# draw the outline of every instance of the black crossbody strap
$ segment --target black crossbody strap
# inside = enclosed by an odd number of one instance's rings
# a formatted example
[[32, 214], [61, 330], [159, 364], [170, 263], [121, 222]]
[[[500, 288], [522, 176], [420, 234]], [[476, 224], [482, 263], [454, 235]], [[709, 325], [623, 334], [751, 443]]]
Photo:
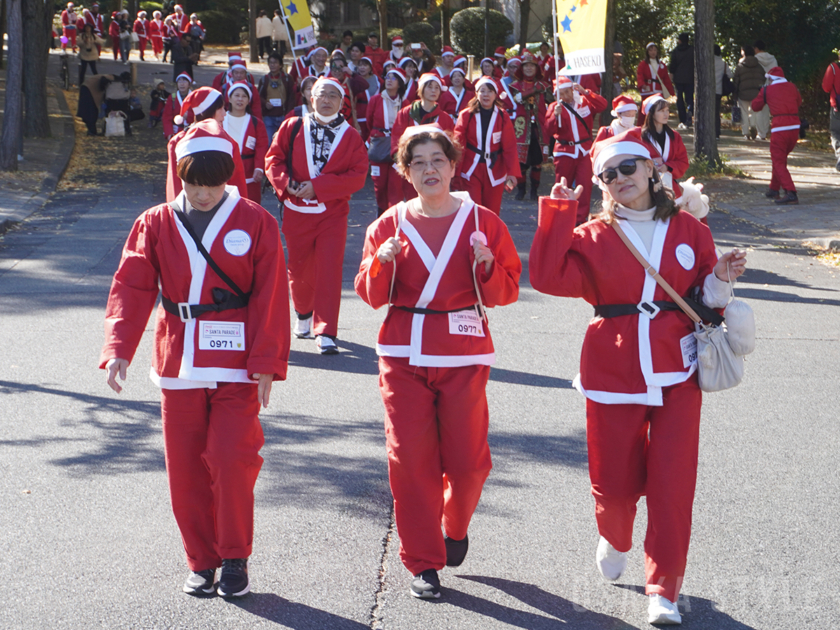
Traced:
[[581, 143], [592, 139], [591, 131], [584, 120], [576, 111], [574, 107], [564, 103], [564, 105], [570, 113], [574, 115], [583, 126], [587, 132], [588, 138], [582, 139], [577, 143]]
[[303, 117], [299, 117], [293, 126], [289, 145], [286, 157], [287, 170], [290, 180], [293, 179], [292, 173], [293, 157], [293, 148], [295, 139], [301, 129], [303, 122]]
[[189, 221], [184, 212], [176, 208], [174, 205], [170, 204], [173, 210], [178, 218], [184, 226], [196, 245], [198, 250], [202, 255], [213, 270], [234, 292], [237, 296], [247, 304], [250, 294], [244, 293], [217, 264], [212, 258], [195, 233]]

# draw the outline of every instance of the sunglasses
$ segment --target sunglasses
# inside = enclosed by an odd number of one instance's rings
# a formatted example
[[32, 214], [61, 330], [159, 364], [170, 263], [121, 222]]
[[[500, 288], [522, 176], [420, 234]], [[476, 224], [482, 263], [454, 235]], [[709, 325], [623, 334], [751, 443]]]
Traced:
[[619, 172], [625, 176], [633, 175], [637, 169], [637, 162], [646, 158], [639, 157], [625, 160], [620, 163], [617, 168], [608, 168], [598, 174], [598, 178], [606, 184], [612, 184], [616, 179]]

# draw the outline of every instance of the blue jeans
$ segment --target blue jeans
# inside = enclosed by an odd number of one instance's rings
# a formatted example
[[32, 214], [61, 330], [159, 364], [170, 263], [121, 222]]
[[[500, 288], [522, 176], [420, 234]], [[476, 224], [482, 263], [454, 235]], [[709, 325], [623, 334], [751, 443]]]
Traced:
[[282, 123], [284, 119], [284, 116], [264, 116], [263, 121], [265, 125], [268, 138], [270, 145], [273, 138]]

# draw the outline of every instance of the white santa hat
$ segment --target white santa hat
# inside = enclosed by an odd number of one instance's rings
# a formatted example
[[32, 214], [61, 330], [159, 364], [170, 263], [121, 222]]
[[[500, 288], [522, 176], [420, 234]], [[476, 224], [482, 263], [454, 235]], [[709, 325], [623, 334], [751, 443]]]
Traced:
[[660, 101], [666, 101], [660, 93], [655, 93], [647, 97], [643, 102], [642, 107], [642, 111], [645, 116], [647, 116], [654, 105]]
[[223, 127], [216, 121], [211, 119], [199, 122], [192, 126], [178, 143], [175, 148], [176, 160], [178, 161], [189, 155], [205, 151], [218, 151], [233, 157], [233, 146], [231, 141], [221, 135]]
[[495, 78], [486, 75], [479, 78], [475, 83], [474, 88], [477, 94], [480, 87], [486, 85], [492, 88], [501, 99], [507, 98], [507, 94]]
[[158, 19], [160, 19], [162, 16], [162, 12], [157, 10], [153, 12], [153, 18]]
[[173, 11], [177, 12], [179, 11], [183, 13], [183, 7], [180, 5], [176, 5], [173, 7]]
[[466, 74], [466, 70], [462, 67], [459, 65], [457, 65], [453, 67], [453, 68], [450, 72], [450, 77], [453, 73], [457, 72], [461, 73], [464, 77]]
[[611, 113], [614, 117], [618, 117], [623, 112], [634, 111], [638, 111], [638, 106], [632, 97], [622, 94], [613, 99], [613, 108]]
[[403, 85], [407, 85], [407, 77], [405, 73], [401, 68], [394, 67], [390, 69], [384, 74], [386, 79], [388, 75], [392, 74], [396, 76], [401, 80]]
[[182, 125], [190, 112], [195, 116], [200, 115], [218, 100], [222, 95], [219, 91], [208, 87], [201, 87], [189, 94], [182, 102], [180, 114], [174, 117], [175, 124]]
[[[644, 158], [648, 160], [652, 160], [650, 152], [641, 139], [641, 129], [637, 127], [628, 131], [594, 144], [592, 151], [593, 175], [596, 179], [604, 169], [604, 164], [615, 156], [626, 155]], [[605, 184], [598, 179], [599, 186], [606, 190]]]
[[194, 13], [190, 15], [190, 19], [194, 19], [192, 18], [198, 19], [198, 15], [195, 13]]
[[184, 79], [188, 81], [191, 85], [193, 83], [193, 79], [189, 74], [185, 73], [181, 73], [176, 77], [175, 81], [176, 85], [179, 80]]
[[411, 126], [406, 128], [401, 137], [401, 139], [408, 138], [424, 133], [436, 133], [444, 135], [451, 146], [452, 140], [437, 122], [419, 125]]
[[230, 71], [232, 71], [236, 69], [242, 69], [247, 71], [247, 66], [245, 61], [240, 58], [239, 60], [235, 60], [230, 66]]
[[238, 82], [231, 83], [227, 90], [227, 96], [229, 100], [234, 90], [239, 88], [243, 89], [248, 93], [249, 99], [253, 99], [253, 94], [252, 90], [250, 86], [247, 82], [242, 81]]
[[332, 87], [339, 91], [343, 99], [346, 95], [346, 91], [343, 85], [338, 80], [333, 77], [321, 76], [315, 82], [312, 88], [312, 92], [313, 96], [326, 87]]
[[429, 72], [430, 73], [425, 73], [419, 78], [418, 85], [418, 94], [422, 95], [423, 87], [430, 82], [436, 82], [440, 87], [442, 92], [448, 90], [447, 86], [444, 85], [442, 80], [438, 74]]
[[326, 48], [322, 46], [320, 46], [313, 48], [306, 56], [306, 60], [309, 60], [316, 52], [321, 51], [322, 51], [329, 56], [329, 52]]
[[72, 9], [74, 8], [74, 4], [72, 2], [68, 2], [67, 5], [67, 9]]

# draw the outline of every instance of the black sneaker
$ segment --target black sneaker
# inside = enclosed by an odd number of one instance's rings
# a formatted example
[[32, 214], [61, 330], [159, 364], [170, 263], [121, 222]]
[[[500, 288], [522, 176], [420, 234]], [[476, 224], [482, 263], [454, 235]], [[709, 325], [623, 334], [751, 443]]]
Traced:
[[769, 189], [765, 192], [765, 197], [772, 199], [777, 199], [781, 196], [779, 190]]
[[798, 204], [798, 197], [796, 191], [787, 191], [786, 195], [775, 200], [774, 203], [778, 205], [794, 205]]
[[413, 597], [424, 599], [436, 599], [440, 597], [440, 583], [436, 569], [428, 569], [415, 576], [411, 584], [410, 592]]
[[248, 558], [242, 559], [223, 559], [222, 563], [221, 574], [217, 589], [218, 595], [224, 598], [231, 598], [243, 596], [250, 592], [250, 586], [248, 574]]
[[456, 540], [445, 536], [444, 539], [446, 550], [446, 565], [448, 566], [455, 567], [460, 566], [463, 562], [467, 553], [469, 545], [469, 539], [467, 534], [463, 540]]
[[213, 595], [215, 592], [215, 585], [214, 585], [216, 569], [209, 569], [196, 572], [191, 572], [186, 581], [182, 590], [187, 594], [200, 597]]

